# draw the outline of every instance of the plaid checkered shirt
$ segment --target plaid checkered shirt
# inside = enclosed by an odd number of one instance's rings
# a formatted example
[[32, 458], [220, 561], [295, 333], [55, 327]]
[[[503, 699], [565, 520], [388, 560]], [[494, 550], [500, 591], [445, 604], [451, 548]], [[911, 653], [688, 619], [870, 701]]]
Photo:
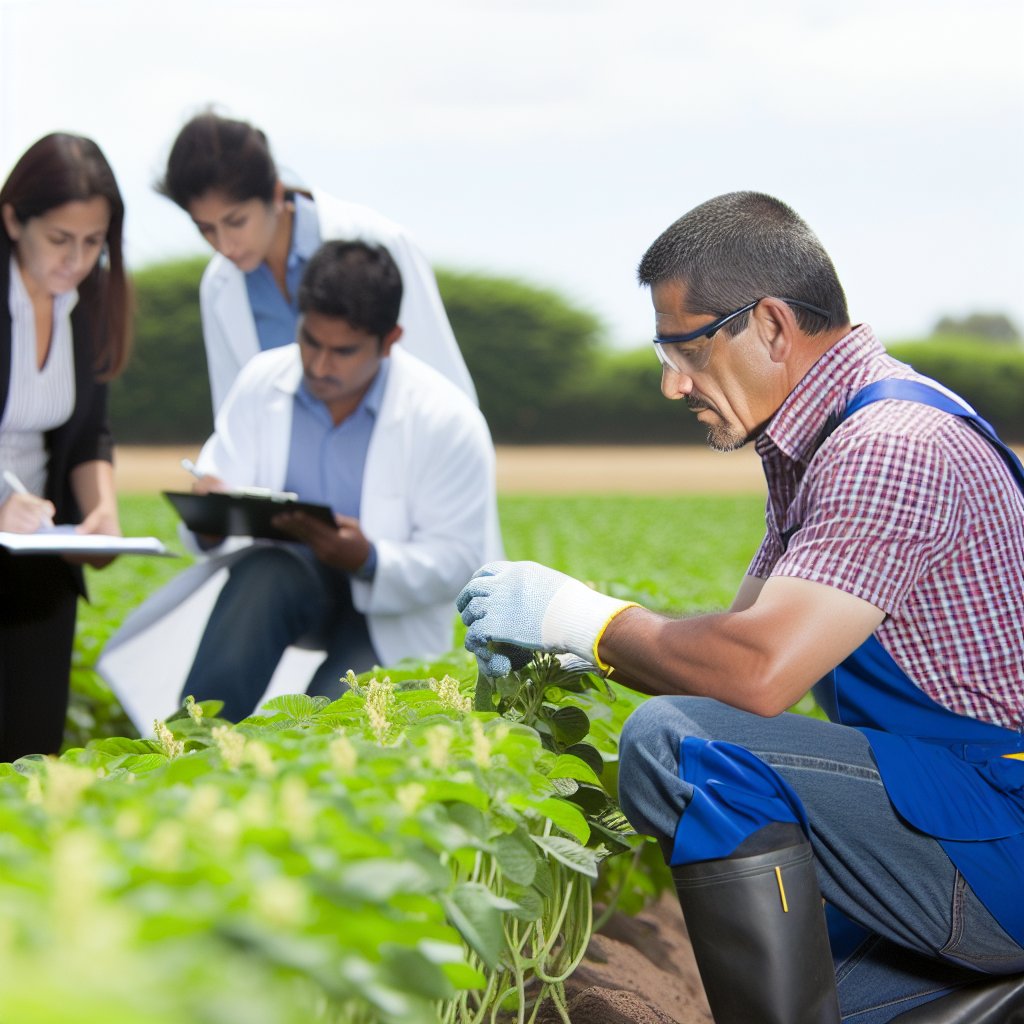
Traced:
[[875, 636], [900, 668], [929, 697], [953, 712], [1011, 728], [1024, 729], [1024, 499], [994, 447], [960, 419], [916, 402], [887, 400], [875, 403], [843, 423], [817, 448], [830, 416], [838, 416], [857, 389], [882, 378], [925, 379], [887, 354], [869, 327], [863, 324], [826, 351], [791, 393], [756, 442], [767, 480], [766, 535], [747, 572], [754, 577], [789, 576], [818, 582], [859, 597], [887, 614]]

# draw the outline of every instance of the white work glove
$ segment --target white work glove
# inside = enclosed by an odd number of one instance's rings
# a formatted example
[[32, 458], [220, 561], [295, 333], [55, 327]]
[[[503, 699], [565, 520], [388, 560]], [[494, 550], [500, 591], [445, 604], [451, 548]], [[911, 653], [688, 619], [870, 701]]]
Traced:
[[503, 676], [527, 663], [534, 651], [572, 654], [604, 670], [609, 668], [598, 659], [597, 646], [608, 623], [620, 612], [636, 603], [619, 600], [597, 592], [572, 577], [534, 562], [495, 561], [483, 565], [464, 588], [455, 602], [467, 629], [464, 646], [477, 657], [480, 671], [491, 677]]

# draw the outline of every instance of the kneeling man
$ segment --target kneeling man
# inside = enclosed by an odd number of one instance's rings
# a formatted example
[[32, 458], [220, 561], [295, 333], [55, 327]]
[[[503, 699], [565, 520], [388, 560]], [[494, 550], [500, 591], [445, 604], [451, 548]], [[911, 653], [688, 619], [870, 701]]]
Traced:
[[[259, 702], [287, 646], [303, 640], [327, 651], [306, 692], [337, 696], [347, 669], [359, 672], [409, 656], [425, 656], [449, 649], [452, 641], [452, 600], [477, 565], [501, 548], [494, 482], [494, 450], [486, 423], [471, 400], [440, 373], [401, 349], [402, 328], [396, 323], [403, 289], [399, 271], [386, 248], [335, 240], [322, 246], [307, 263], [298, 294], [298, 343], [260, 353], [242, 370], [218, 413], [214, 432], [199, 455], [197, 492], [252, 486], [294, 492], [304, 501], [329, 505], [337, 519], [333, 527], [299, 512], [284, 512], [273, 522], [297, 543], [256, 543], [230, 563], [230, 575], [215, 604], [180, 697], [224, 700], [223, 716], [236, 721], [250, 713]], [[223, 538], [195, 538], [209, 553]]]

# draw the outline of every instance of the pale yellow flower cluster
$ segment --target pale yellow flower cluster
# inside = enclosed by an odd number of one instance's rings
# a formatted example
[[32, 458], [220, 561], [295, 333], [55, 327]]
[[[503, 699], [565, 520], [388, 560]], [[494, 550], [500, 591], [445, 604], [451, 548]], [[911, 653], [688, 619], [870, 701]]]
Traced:
[[311, 799], [308, 786], [304, 780], [296, 776], [289, 776], [282, 781], [279, 792], [277, 813], [279, 819], [290, 834], [302, 841], [309, 841], [315, 833], [317, 813], [315, 805]]
[[277, 876], [262, 880], [252, 893], [252, 900], [257, 913], [272, 925], [284, 928], [295, 928], [301, 926], [308, 917], [309, 901], [306, 889], [295, 879], [285, 876]]
[[427, 759], [432, 768], [438, 771], [444, 770], [448, 763], [450, 751], [454, 735], [453, 730], [447, 725], [437, 725], [430, 728], [426, 733], [427, 749]]
[[238, 769], [242, 763], [246, 745], [246, 738], [228, 725], [213, 727], [211, 736], [215, 743], [222, 760], [226, 766], [232, 769]]
[[156, 739], [166, 756], [172, 760], [183, 755], [185, 746], [184, 741], [176, 740], [165, 722], [161, 720], [154, 720], [154, 730]]
[[436, 693], [441, 704], [454, 710], [464, 713], [472, 711], [472, 698], [462, 695], [458, 681], [447, 675], [439, 681], [430, 678], [429, 683], [430, 688]]
[[372, 679], [365, 688], [365, 708], [371, 728], [378, 743], [383, 743], [391, 723], [389, 717], [395, 706], [396, 702], [394, 687], [389, 678], [382, 680]]
[[204, 712], [201, 706], [197, 704], [193, 696], [190, 695], [185, 698], [185, 707], [190, 717], [193, 721], [198, 723], [202, 720]]
[[358, 759], [358, 752], [346, 734], [340, 734], [331, 743], [329, 747], [329, 753], [333, 767], [342, 775], [351, 775], [355, 770]]
[[427, 791], [423, 783], [413, 782], [398, 787], [395, 792], [396, 799], [401, 809], [406, 816], [412, 816], [422, 805]]
[[38, 773], [30, 777], [25, 799], [32, 803], [43, 806], [48, 813], [59, 816], [69, 815], [75, 810], [83, 793], [99, 777], [96, 770], [78, 766], [52, 758], [47, 758], [45, 762], [45, 773]]
[[472, 737], [472, 756], [475, 763], [482, 768], [490, 767], [491, 761], [491, 743], [485, 732], [482, 724], [479, 719], [473, 719], [471, 723]]

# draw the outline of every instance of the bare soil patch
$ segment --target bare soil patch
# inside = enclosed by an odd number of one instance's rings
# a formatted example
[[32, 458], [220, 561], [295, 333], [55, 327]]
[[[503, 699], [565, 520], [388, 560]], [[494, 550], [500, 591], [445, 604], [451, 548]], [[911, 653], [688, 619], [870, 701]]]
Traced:
[[[681, 911], [673, 893], [664, 893], [656, 903], [633, 918], [617, 911], [591, 940], [584, 960], [565, 984], [571, 1024], [713, 1024]], [[551, 1005], [542, 1011], [538, 1024], [561, 1024], [557, 1011]]]
[[[610, 494], [718, 494], [763, 493], [764, 482], [759, 460], [751, 447], [725, 454], [694, 446], [537, 446], [498, 446], [497, 451], [497, 479], [499, 494], [605, 493]], [[117, 449], [114, 475], [119, 493], [140, 493], [189, 489], [192, 480], [181, 466], [182, 457], [197, 458], [198, 446], [161, 446], [157, 447], [123, 446]]]

